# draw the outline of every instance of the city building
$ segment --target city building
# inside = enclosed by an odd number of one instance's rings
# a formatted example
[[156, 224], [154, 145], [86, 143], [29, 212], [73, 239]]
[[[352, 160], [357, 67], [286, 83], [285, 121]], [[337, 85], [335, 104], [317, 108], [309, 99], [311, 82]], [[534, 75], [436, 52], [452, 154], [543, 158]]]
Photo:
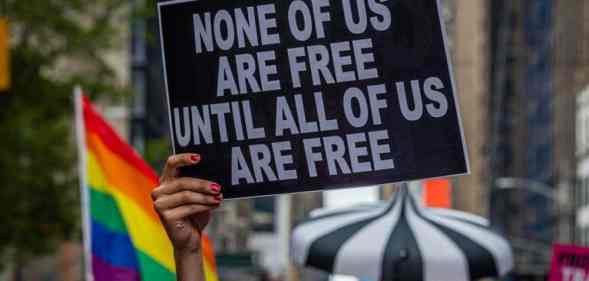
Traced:
[[[554, 98], [551, 36], [554, 27], [553, 22], [555, 11], [553, 1], [538, 0], [534, 1], [492, 1], [491, 6], [491, 71], [489, 111], [489, 121], [491, 133], [489, 148], [489, 176], [494, 182], [489, 183], [491, 198], [490, 216], [494, 226], [509, 238], [515, 253], [515, 274], [520, 277], [539, 278], [546, 274], [550, 259], [551, 243], [556, 237], [556, 224], [554, 208], [556, 201], [530, 190], [532, 184], [545, 186], [549, 189], [554, 189], [555, 179], [553, 155], [554, 148], [553, 125], [554, 109], [552, 105]], [[505, 189], [498, 188], [497, 181], [502, 178], [513, 178], [525, 183]]]
[[[491, 28], [491, 79], [490, 124], [492, 135], [490, 147], [490, 178], [496, 181], [505, 178], [516, 179], [521, 183], [507, 190], [500, 188], [496, 182], [491, 184], [492, 194], [491, 217], [496, 227], [505, 233], [510, 239], [515, 252], [516, 275], [534, 280], [541, 279], [549, 267], [552, 242], [574, 243], [572, 216], [566, 199], [560, 195], [572, 194], [575, 180], [574, 129], [574, 79], [571, 75], [575, 66], [569, 56], [575, 56], [578, 40], [577, 26], [583, 22], [577, 11], [583, 11], [582, 2], [533, 0], [527, 1], [493, 1]], [[542, 189], [549, 192], [539, 193], [533, 189]]]
[[556, 18], [556, 29], [554, 33], [554, 41], [556, 53], [555, 60], [555, 79], [554, 84], [557, 94], [554, 107], [563, 113], [555, 115], [555, 121], [556, 149], [557, 167], [562, 168], [559, 172], [559, 189], [565, 191], [569, 188], [576, 187], [574, 192], [563, 192], [562, 200], [569, 203], [561, 207], [563, 213], [572, 223], [577, 225], [576, 230], [569, 234], [575, 243], [584, 246], [589, 246], [589, 230], [587, 225], [588, 187], [586, 182], [588, 173], [586, 159], [587, 155], [586, 151], [586, 135], [589, 125], [586, 121], [587, 103], [587, 88], [589, 81], [589, 4], [583, 1], [573, 4], [566, 1], [558, 1], [557, 8], [561, 11], [560, 16]]
[[575, 135], [578, 135], [578, 126], [574, 123], [578, 99], [577, 95], [584, 92], [589, 82], [589, 4], [585, 1], [555, 1], [554, 27], [552, 41], [554, 51], [553, 60], [553, 87], [555, 96], [553, 101], [554, 115], [553, 133], [554, 137], [554, 182], [559, 197], [563, 204], [558, 205], [560, 215], [557, 240], [562, 243], [568, 243], [572, 242], [585, 246], [589, 245], [586, 240], [579, 240], [585, 233], [578, 234], [574, 228], [577, 214], [576, 209], [587, 205], [587, 201], [576, 203], [574, 199], [578, 197], [582, 187], [578, 185], [581, 181], [577, 173], [582, 164], [576, 154]]
[[[457, 91], [459, 98], [465, 135], [469, 148], [472, 174], [454, 180], [454, 206], [458, 209], [489, 216], [497, 229], [511, 238], [516, 256], [516, 275], [520, 277], [540, 278], [547, 271], [552, 242], [587, 244], [587, 201], [582, 195], [587, 193], [587, 186], [580, 184], [575, 191], [575, 184], [585, 178], [583, 145], [579, 133], [584, 124], [572, 121], [583, 116], [585, 95], [576, 96], [588, 83], [588, 17], [589, 5], [582, 1], [527, 0], [523, 1], [445, 0], [443, 4], [452, 54]], [[519, 179], [526, 183], [508, 190], [497, 187], [496, 181], [502, 178]], [[547, 197], [530, 191], [531, 185], [549, 190], [554, 196]], [[572, 230], [575, 223], [580, 224], [576, 232]]]
[[468, 145], [471, 175], [454, 178], [453, 200], [456, 208], [473, 213], [486, 216], [488, 212], [488, 154], [486, 150], [489, 136], [488, 121], [489, 74], [489, 62], [488, 55], [490, 51], [489, 44], [489, 0], [446, 0], [441, 2], [443, 6], [443, 13], [446, 23], [448, 38], [448, 44], [450, 48], [456, 86], [465, 138]]
[[578, 95], [576, 104], [577, 108], [576, 113], [576, 145], [577, 167], [576, 176], [578, 180], [577, 190], [575, 196], [575, 205], [579, 207], [576, 211], [577, 239], [578, 243], [585, 245], [589, 245], [589, 86]]

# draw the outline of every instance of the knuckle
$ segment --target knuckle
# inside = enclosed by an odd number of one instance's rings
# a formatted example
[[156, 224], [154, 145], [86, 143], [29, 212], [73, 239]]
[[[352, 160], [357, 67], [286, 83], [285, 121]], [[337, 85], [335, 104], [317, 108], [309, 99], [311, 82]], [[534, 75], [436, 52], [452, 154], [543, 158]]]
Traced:
[[202, 194], [198, 194], [197, 197], [199, 203], [204, 203], [202, 202], [206, 203], [207, 202], [207, 198], [205, 197], [208, 197]]
[[201, 185], [202, 185], [200, 181], [200, 180], [192, 178], [184, 178], [180, 179], [182, 180], [183, 189], [188, 190], [194, 191], [198, 191], [202, 190]]
[[213, 183], [207, 180], [199, 179], [199, 185], [204, 189], [205, 189], [211, 185]]
[[208, 181], [201, 179], [193, 179], [194, 183], [194, 186], [196, 190], [201, 191], [205, 191], [207, 186], [208, 186]]
[[206, 196], [205, 199], [208, 204], [216, 203], [215, 202], [215, 200], [213, 196]]
[[177, 155], [173, 155], [168, 157], [166, 163], [166, 167], [169, 169], [173, 169], [177, 167], [178, 165], [178, 157]]
[[198, 205], [191, 205], [190, 204], [189, 209], [191, 213], [195, 213], [199, 212], [200, 208], [200, 206]]
[[172, 212], [168, 211], [164, 212], [163, 211], [162, 216], [163, 218], [168, 221], [171, 220], [172, 220]]
[[179, 179], [175, 179], [168, 183], [168, 188], [170, 191], [171, 192], [176, 192], [182, 188], [182, 181]]
[[185, 202], [189, 202], [191, 200], [192, 196], [191, 197], [191, 192], [187, 191], [184, 191], [180, 193], [181, 200]]
[[174, 193], [178, 193], [185, 189], [185, 184], [183, 180], [181, 179], [175, 179], [171, 184], [171, 191], [172, 189]]
[[154, 206], [157, 211], [161, 211], [163, 208], [162, 204], [162, 200], [157, 199], [159, 200], [154, 201]]
[[153, 190], [152, 191], [150, 194], [152, 201], [156, 201], [158, 197], [158, 192], [157, 192], [159, 188], [159, 187]]
[[190, 186], [191, 183], [189, 178], [186, 178], [185, 177], [177, 179], [177, 183], [182, 187], [185, 188], [189, 186]]

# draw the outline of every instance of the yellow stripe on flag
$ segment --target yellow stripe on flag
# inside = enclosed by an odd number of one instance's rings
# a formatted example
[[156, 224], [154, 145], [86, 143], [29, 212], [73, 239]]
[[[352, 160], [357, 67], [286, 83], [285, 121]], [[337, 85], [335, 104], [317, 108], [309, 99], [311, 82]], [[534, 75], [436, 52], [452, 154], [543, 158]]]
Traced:
[[94, 154], [90, 152], [86, 154], [87, 161], [86, 159], [87, 165], [88, 183], [91, 187], [97, 191], [105, 193], [109, 193], [106, 187], [108, 185], [107, 181], [102, 173], [101, 169], [99, 164], [95, 158]]
[[118, 203], [130, 234], [135, 245], [139, 250], [147, 254], [171, 272], [175, 272], [175, 266], [173, 256], [173, 251], [172, 246], [161, 224], [155, 222], [148, 216], [144, 212], [137, 204], [118, 191], [112, 192]]

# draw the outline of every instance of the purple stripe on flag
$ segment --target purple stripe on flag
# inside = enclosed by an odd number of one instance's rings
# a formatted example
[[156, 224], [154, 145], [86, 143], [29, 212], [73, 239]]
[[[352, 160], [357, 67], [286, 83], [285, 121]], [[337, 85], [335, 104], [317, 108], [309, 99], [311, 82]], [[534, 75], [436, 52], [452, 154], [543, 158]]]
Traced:
[[92, 260], [92, 265], [94, 277], [94, 281], [140, 281], [140, 277], [138, 272], [133, 269], [118, 267], [109, 264], [97, 256], [93, 255]]

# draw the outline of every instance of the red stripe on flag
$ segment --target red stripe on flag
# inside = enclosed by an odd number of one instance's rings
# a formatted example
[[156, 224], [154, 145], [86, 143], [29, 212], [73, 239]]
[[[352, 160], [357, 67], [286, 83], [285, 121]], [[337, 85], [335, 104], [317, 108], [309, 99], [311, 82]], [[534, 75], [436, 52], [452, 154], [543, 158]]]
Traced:
[[159, 182], [158, 177], [155, 173], [130, 146], [128, 146], [116, 132], [98, 115], [87, 97], [84, 95], [84, 117], [86, 129], [87, 130], [99, 136], [103, 143], [114, 153], [121, 157], [125, 161], [137, 169], [156, 184]]

